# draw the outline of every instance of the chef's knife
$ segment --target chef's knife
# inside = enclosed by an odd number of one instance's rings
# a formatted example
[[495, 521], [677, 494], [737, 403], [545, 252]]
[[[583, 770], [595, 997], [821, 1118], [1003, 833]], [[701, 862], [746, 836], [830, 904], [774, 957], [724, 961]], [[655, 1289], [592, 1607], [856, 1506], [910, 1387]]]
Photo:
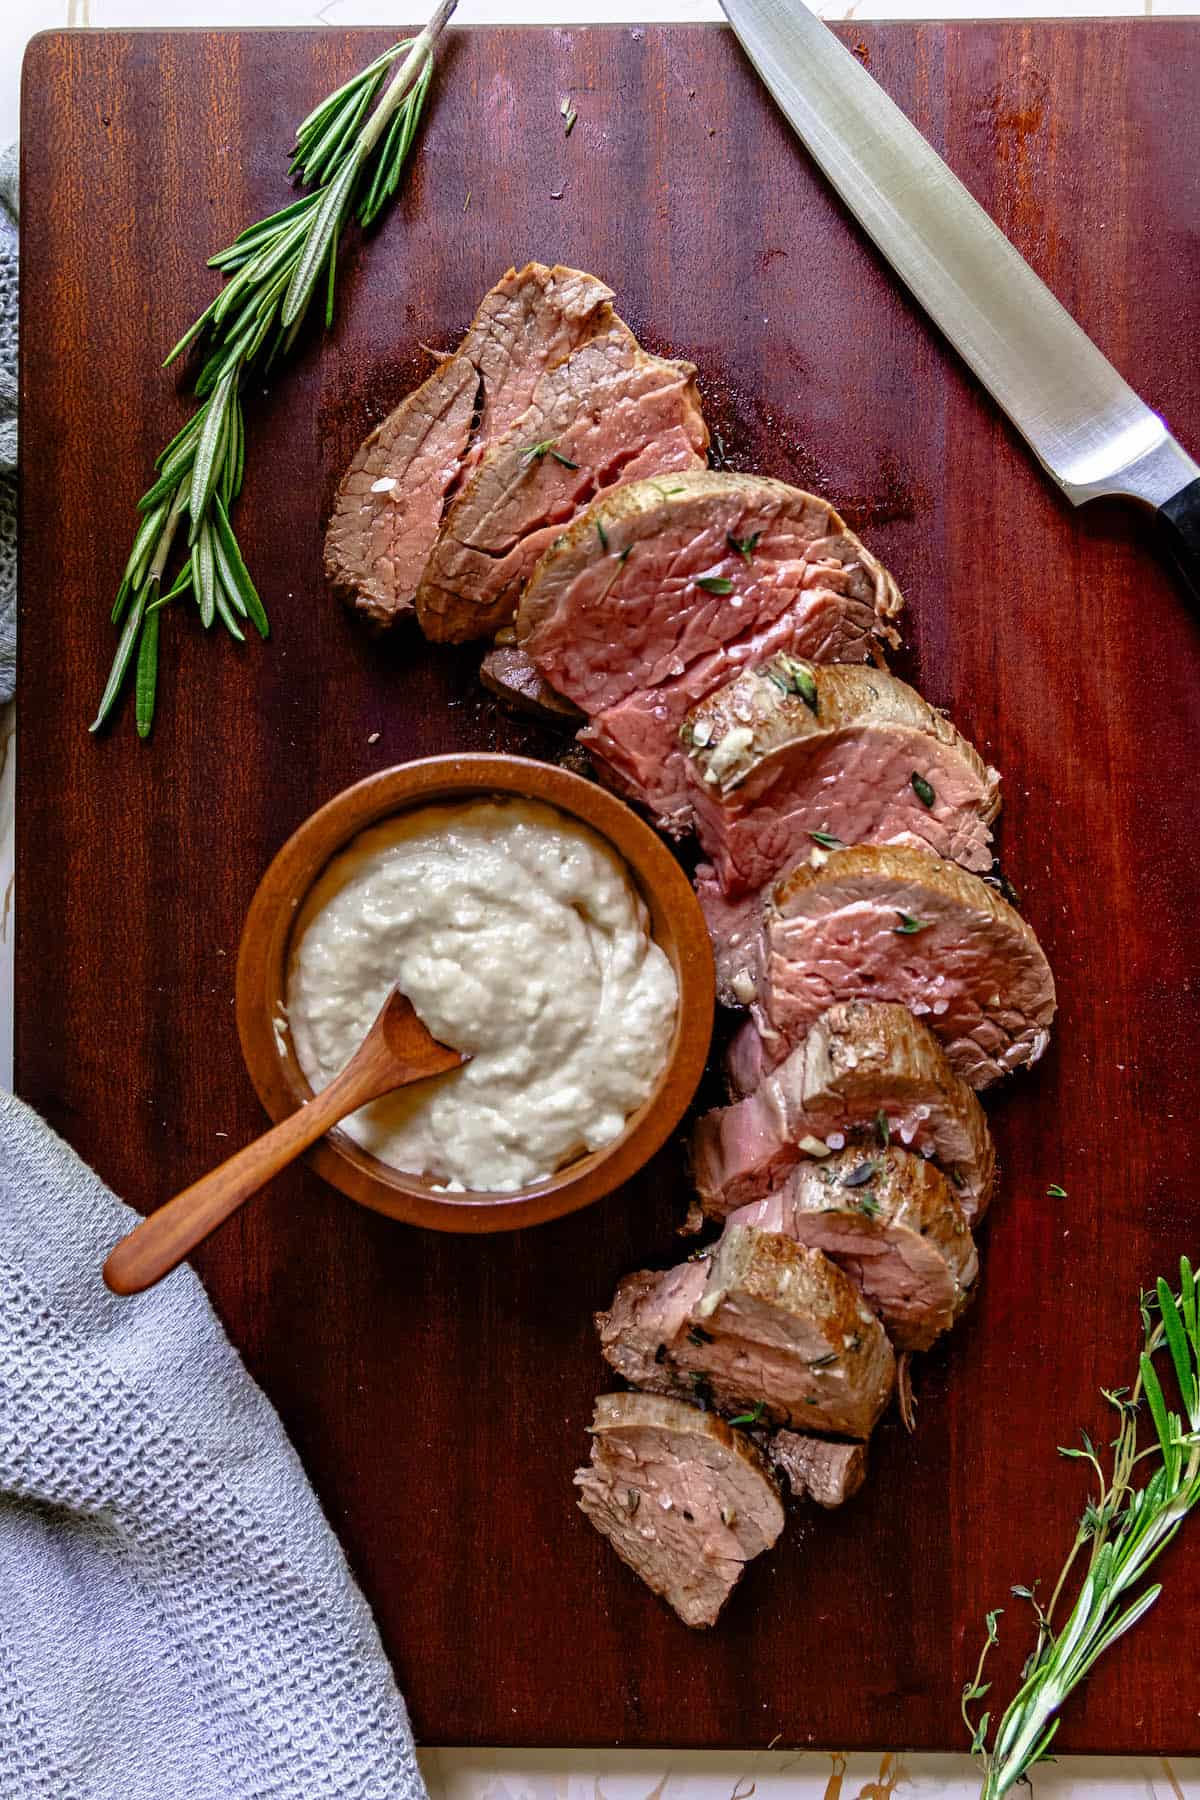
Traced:
[[1171, 436], [1165, 424], [1124, 381], [861, 63], [800, 0], [720, 0], [726, 15], [756, 69], [810, 154], [888, 261], [1026, 439], [1044, 468], [1075, 506], [1105, 495], [1127, 496], [1155, 509], [1171, 550], [1194, 594], [1200, 599], [1200, 467]]

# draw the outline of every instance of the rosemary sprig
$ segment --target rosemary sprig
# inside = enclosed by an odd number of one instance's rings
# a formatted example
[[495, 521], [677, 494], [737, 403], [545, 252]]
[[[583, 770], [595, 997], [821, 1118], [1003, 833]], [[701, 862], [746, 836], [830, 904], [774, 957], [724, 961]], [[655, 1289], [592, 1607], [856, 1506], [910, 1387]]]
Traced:
[[[998, 1638], [998, 1611], [988, 1614], [986, 1639], [973, 1680], [963, 1690], [962, 1713], [985, 1774], [981, 1800], [1000, 1800], [1047, 1751], [1058, 1728], [1060, 1707], [1102, 1654], [1149, 1610], [1161, 1591], [1161, 1585], [1140, 1586], [1150, 1566], [1172, 1540], [1187, 1513], [1200, 1502], [1200, 1324], [1197, 1281], [1188, 1258], [1182, 1258], [1178, 1294], [1160, 1277], [1155, 1291], [1141, 1295], [1143, 1345], [1133, 1389], [1100, 1390], [1119, 1418], [1108, 1477], [1090, 1437], [1081, 1432], [1082, 1448], [1061, 1448], [1060, 1455], [1085, 1461], [1095, 1470], [1100, 1495], [1087, 1503], [1072, 1546], [1049, 1601], [1043, 1608], [1029, 1586], [1013, 1586], [1012, 1593], [1031, 1602], [1037, 1619], [1037, 1640], [1023, 1671], [1021, 1687], [1001, 1717], [988, 1748], [989, 1712], [974, 1721], [970, 1709], [990, 1691], [982, 1677], [987, 1657]], [[1072, 1609], [1061, 1627], [1055, 1627], [1055, 1613], [1084, 1545], [1090, 1545], [1088, 1565]], [[1166, 1351], [1183, 1410], [1170, 1411], [1154, 1359]], [[1144, 1403], [1153, 1425], [1153, 1435], [1139, 1433]], [[1143, 1461], [1154, 1465], [1148, 1480], [1139, 1481]], [[1149, 1440], [1139, 1449], [1140, 1434]]]
[[[332, 323], [338, 253], [343, 229], [352, 218], [370, 228], [395, 194], [423, 113], [432, 73], [432, 51], [458, 0], [443, 0], [418, 38], [394, 45], [318, 105], [298, 127], [289, 174], [311, 190], [242, 232], [233, 244], [209, 260], [227, 279], [221, 291], [172, 349], [164, 367], [191, 347], [203, 355], [193, 392], [201, 405], [156, 461], [157, 477], [137, 504], [142, 516], [111, 613], [120, 637], [92, 730], [109, 720], [131, 669], [135, 668], [135, 718], [139, 737], [148, 737], [154, 717], [161, 613], [169, 603], [191, 594], [206, 630], [218, 619], [235, 639], [243, 642], [245, 622], [267, 637], [268, 618], [233, 531], [229, 516], [243, 484], [245, 443], [242, 390], [252, 369], [264, 374], [291, 350], [318, 291], [323, 290], [325, 327]], [[185, 518], [188, 533], [180, 573], [164, 588], [166, 570]]]

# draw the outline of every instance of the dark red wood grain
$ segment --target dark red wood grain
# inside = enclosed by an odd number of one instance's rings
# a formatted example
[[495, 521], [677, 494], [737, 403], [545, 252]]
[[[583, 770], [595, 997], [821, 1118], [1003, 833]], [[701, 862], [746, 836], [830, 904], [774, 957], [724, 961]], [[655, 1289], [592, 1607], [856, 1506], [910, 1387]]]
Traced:
[[[265, 863], [298, 821], [345, 783], [396, 760], [450, 748], [549, 751], [553, 739], [503, 716], [475, 685], [473, 654], [427, 648], [408, 630], [375, 642], [322, 589], [323, 513], [351, 449], [425, 365], [419, 344], [449, 345], [503, 267], [532, 256], [593, 268], [649, 343], [693, 358], [732, 462], [827, 491], [897, 574], [910, 599], [908, 672], [1006, 772], [1003, 854], [1060, 979], [1061, 1025], [1045, 1062], [992, 1105], [1005, 1170], [978, 1305], [921, 1374], [917, 1435], [884, 1425], [865, 1494], [838, 1517], [807, 1517], [748, 1576], [718, 1631], [693, 1636], [645, 1592], [574, 1511], [570, 1481], [601, 1374], [588, 1316], [629, 1268], [667, 1256], [684, 1179], [677, 1146], [629, 1189], [576, 1218], [507, 1238], [438, 1238], [356, 1209], [304, 1170], [292, 1171], [196, 1258], [219, 1314], [284, 1418], [377, 1615], [425, 1742], [961, 1747], [958, 1699], [989, 1606], [1007, 1605], [997, 1680], [1011, 1682], [1028, 1645], [1010, 1583], [1054, 1573], [1084, 1499], [1080, 1470], [1054, 1454], [1079, 1423], [1105, 1430], [1094, 1389], [1131, 1378], [1139, 1288], [1200, 1244], [1196, 1187], [1200, 637], [1140, 518], [1114, 504], [1072, 513], [830, 197], [722, 28], [464, 32], [449, 45], [403, 200], [379, 236], [350, 250], [334, 334], [250, 409], [249, 476], [237, 526], [275, 623], [268, 647], [205, 641], [193, 615], [166, 620], [159, 722], [149, 749], [122, 725], [100, 743], [85, 734], [114, 641], [107, 620], [137, 495], [183, 407], [157, 360], [215, 289], [204, 257], [286, 196], [284, 156], [295, 120], [388, 40], [365, 32], [56, 34], [35, 40], [26, 64], [23, 124], [22, 554], [17, 1085], [124, 1196], [148, 1209], [263, 1126], [233, 1030], [234, 957], [242, 916]], [[1128, 379], [1200, 447], [1197, 281], [1200, 266], [1200, 25], [1184, 22], [848, 26], [845, 35]], [[1060, 1734], [1065, 1749], [1200, 1751], [1196, 1640], [1200, 1555], [1172, 1549], [1158, 1611], [1099, 1668]], [[580, 121], [565, 140], [558, 102], [569, 91]]]

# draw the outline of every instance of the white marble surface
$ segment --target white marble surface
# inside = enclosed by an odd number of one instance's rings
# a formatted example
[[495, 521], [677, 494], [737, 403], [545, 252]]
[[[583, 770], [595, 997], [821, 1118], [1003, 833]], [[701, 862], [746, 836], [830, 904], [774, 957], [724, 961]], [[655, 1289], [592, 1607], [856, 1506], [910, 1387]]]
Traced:
[[[949, 1800], [978, 1800], [979, 1785], [966, 1758], [888, 1754], [845, 1756], [837, 1752], [789, 1754], [595, 1752], [591, 1753], [470, 1751], [431, 1749], [420, 1756], [432, 1800], [811, 1800]], [[1037, 1800], [1118, 1800], [1200, 1800], [1200, 1764], [1149, 1757], [1114, 1762], [1093, 1758], [1068, 1758], [1039, 1772], [1031, 1789]], [[1014, 1800], [1031, 1790], [1015, 1789]]]
[[[433, 1800], [752, 1800], [887, 1800], [891, 1795], [961, 1800], [979, 1795], [979, 1783], [966, 1756], [881, 1755], [844, 1757], [839, 1753], [725, 1753], [509, 1751], [430, 1748], [420, 1757]], [[160, 0], [9, 0], [0, 7], [0, 142], [17, 133], [20, 58], [30, 35], [59, 26], [226, 26], [328, 24], [378, 26], [424, 14], [420, 1], [397, 8], [390, 0], [175, 0], [168, 7]], [[1148, 1747], [1141, 1759], [1065, 1759], [1038, 1772], [1033, 1788], [1038, 1800], [1200, 1800], [1200, 1760], [1167, 1762]], [[1196, 11], [1195, 0], [1064, 0], [1049, 9], [1030, 0], [822, 0], [817, 9], [827, 18], [941, 18], [1184, 14]], [[717, 0], [582, 0], [462, 0], [455, 23], [559, 23], [717, 20]], [[13, 779], [16, 749], [7, 712], [0, 727], [0, 1081], [10, 1086], [13, 904]]]

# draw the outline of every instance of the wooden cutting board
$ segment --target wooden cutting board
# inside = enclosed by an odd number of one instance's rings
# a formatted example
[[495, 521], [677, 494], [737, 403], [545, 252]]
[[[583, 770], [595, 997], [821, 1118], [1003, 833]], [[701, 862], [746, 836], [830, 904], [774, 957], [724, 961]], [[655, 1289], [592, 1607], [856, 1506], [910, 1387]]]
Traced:
[[[1196, 1182], [1200, 637], [1141, 520], [1116, 505], [1072, 513], [831, 198], [722, 28], [464, 31], [448, 48], [403, 201], [377, 237], [350, 250], [334, 334], [250, 409], [249, 477], [237, 524], [275, 625], [269, 646], [205, 642], [193, 616], [167, 620], [159, 719], [151, 745], [85, 733], [113, 646], [107, 613], [152, 458], [185, 414], [157, 359], [216, 289], [204, 257], [287, 197], [284, 156], [295, 120], [389, 40], [371, 32], [96, 32], [39, 37], [26, 64], [23, 128], [22, 555], [17, 1086], [122, 1194], [148, 1209], [263, 1126], [234, 1035], [233, 976], [239, 925], [262, 868], [296, 823], [344, 784], [397, 760], [458, 747], [555, 752], [551, 737], [507, 718], [476, 688], [476, 653], [430, 649], [408, 630], [371, 640], [321, 586], [321, 530], [336, 479], [359, 439], [463, 328], [478, 297], [512, 260], [559, 259], [598, 271], [647, 343], [695, 359], [714, 428], [731, 462], [826, 491], [896, 573], [909, 598], [907, 672], [1006, 773], [1003, 857], [1058, 972], [1061, 1024], [1044, 1063], [993, 1101], [1005, 1186], [984, 1237], [986, 1280], [962, 1329], [920, 1368], [917, 1434], [891, 1420], [877, 1433], [869, 1490], [837, 1516], [805, 1514], [750, 1572], [719, 1630], [692, 1635], [641, 1587], [574, 1510], [571, 1481], [602, 1372], [589, 1319], [627, 1270], [670, 1257], [685, 1184], [678, 1144], [627, 1190], [574, 1219], [514, 1236], [461, 1240], [397, 1227], [295, 1170], [196, 1258], [232, 1338], [280, 1411], [374, 1609], [423, 1741], [460, 1744], [963, 1747], [958, 1705], [988, 1607], [1005, 1606], [997, 1692], [1009, 1689], [1030, 1641], [1011, 1583], [1053, 1576], [1086, 1496], [1079, 1467], [1055, 1455], [1080, 1424], [1107, 1434], [1095, 1388], [1131, 1379], [1139, 1287], [1200, 1246]], [[1184, 22], [846, 26], [846, 38], [1131, 381], [1199, 447], [1200, 25]], [[1195, 1639], [1200, 1561], [1196, 1542], [1168, 1554], [1158, 1611], [1099, 1668], [1060, 1736], [1070, 1750], [1200, 1752]], [[580, 118], [567, 140], [558, 106], [568, 92]]]

